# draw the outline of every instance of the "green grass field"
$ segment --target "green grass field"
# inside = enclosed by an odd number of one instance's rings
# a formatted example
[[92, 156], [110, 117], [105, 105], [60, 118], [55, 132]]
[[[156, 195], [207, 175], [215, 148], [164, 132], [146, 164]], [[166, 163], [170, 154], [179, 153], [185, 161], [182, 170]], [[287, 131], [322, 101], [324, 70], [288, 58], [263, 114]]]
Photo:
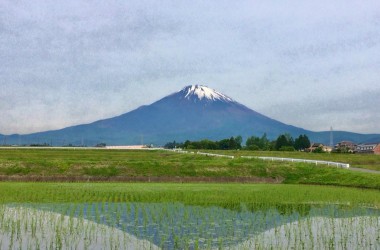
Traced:
[[[274, 162], [255, 159], [247, 159], [237, 158], [233, 159], [210, 157], [193, 154], [181, 154], [164, 151], [150, 151], [97, 150], [83, 149], [79, 150], [67, 149], [0, 149], [0, 177], [16, 177], [20, 180], [50, 180], [46, 177], [61, 177], [66, 181], [74, 181], [95, 180], [99, 177], [104, 177], [104, 180], [117, 181], [117, 177], [129, 177], [133, 178], [144, 177], [161, 177], [170, 182], [177, 177], [188, 177], [199, 178], [203, 177], [216, 178], [254, 177], [261, 178], [265, 182], [272, 180], [279, 180], [283, 183], [292, 184], [311, 184], [345, 186], [380, 189], [380, 174], [363, 173], [342, 169], [324, 166], [316, 166], [312, 164], [284, 162]], [[319, 154], [313, 154], [266, 152], [259, 155], [268, 155], [301, 158], [322, 156], [314, 159], [326, 159], [329, 155]], [[258, 155], [258, 152], [238, 151], [223, 151], [223, 153], [233, 155]], [[345, 162], [341, 156], [333, 155], [328, 160]], [[361, 156], [346, 155], [354, 158], [358, 163]], [[373, 156], [362, 156], [363, 160], [374, 159]]]
[[71, 203], [79, 202], [177, 202], [194, 205], [214, 205], [233, 208], [239, 207], [241, 203], [270, 206], [271, 205], [282, 205], [319, 204], [364, 205], [374, 207], [380, 207], [380, 192], [377, 190], [359, 189], [355, 188], [305, 185], [259, 184], [238, 184], [172, 183], [36, 183], [0, 182], [0, 203], [14, 203], [18, 202], [29, 203], [67, 202]]

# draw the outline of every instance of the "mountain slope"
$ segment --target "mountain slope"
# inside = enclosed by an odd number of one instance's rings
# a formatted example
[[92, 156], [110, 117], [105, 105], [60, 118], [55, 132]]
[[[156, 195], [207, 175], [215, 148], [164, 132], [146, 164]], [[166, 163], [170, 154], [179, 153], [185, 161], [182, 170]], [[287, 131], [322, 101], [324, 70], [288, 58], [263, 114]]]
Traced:
[[[240, 135], [244, 138], [253, 135], [260, 136], [265, 132], [272, 140], [282, 133], [289, 133], [295, 136], [306, 133], [314, 141], [327, 143], [330, 136], [329, 132], [314, 132], [282, 123], [256, 112], [237, 102], [231, 98], [213, 89], [199, 85], [192, 85], [184, 88], [151, 104], [113, 118], [101, 120], [88, 124], [74, 126], [58, 130], [36, 133], [28, 135], [17, 135], [9, 136], [8, 141], [18, 144], [42, 143], [46, 142], [55, 145], [71, 144], [78, 145], [84, 144], [91, 145], [102, 142], [112, 145], [119, 145], [149, 143], [161, 145], [169, 141], [177, 141], [207, 139], [215, 140]], [[344, 132], [334, 132], [335, 140], [344, 140], [362, 141], [376, 139], [380, 140], [380, 135], [366, 135]]]

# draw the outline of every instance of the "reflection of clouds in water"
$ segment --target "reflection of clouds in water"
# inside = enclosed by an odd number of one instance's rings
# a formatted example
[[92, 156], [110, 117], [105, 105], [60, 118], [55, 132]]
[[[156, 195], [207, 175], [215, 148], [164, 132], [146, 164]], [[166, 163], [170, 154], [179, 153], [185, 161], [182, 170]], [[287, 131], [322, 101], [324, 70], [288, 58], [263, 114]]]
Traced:
[[379, 239], [380, 235], [380, 217], [360, 216], [361, 217], [342, 218], [313, 217], [290, 223], [274, 228], [257, 235], [241, 244], [239, 244], [235, 249], [251, 249], [251, 247], [262, 249], [297, 249], [301, 247], [303, 249], [326, 249], [326, 247], [337, 249], [380, 249], [380, 243]]
[[[0, 245], [0, 249], [8, 248], [12, 238], [16, 246], [27, 246], [25, 242], [31, 242], [31, 247], [38, 241], [49, 247], [52, 241], [56, 245], [57, 239], [67, 245], [82, 246], [86, 244], [107, 248], [108, 244], [118, 244], [119, 248], [133, 249], [136, 244], [140, 250], [149, 247], [154, 248], [158, 246], [168, 249], [218, 248], [249, 249], [256, 245], [266, 248], [268, 246], [275, 248], [297, 247], [301, 242], [307, 248], [314, 248], [323, 249], [333, 242], [338, 248], [344, 244], [351, 247], [360, 246], [380, 246], [376, 239], [380, 237], [380, 212], [374, 209], [358, 208], [342, 208], [335, 206], [321, 206], [303, 205], [295, 206], [279, 205], [272, 207], [248, 208], [244, 206], [240, 206], [229, 209], [213, 206], [209, 207], [185, 205], [178, 203], [110, 203], [71, 204], [43, 204], [23, 205], [23, 207], [0, 207], [0, 234], [3, 241]], [[22, 236], [22, 243], [18, 238], [11, 235], [12, 227], [16, 235]], [[38, 229], [34, 236], [33, 227]], [[20, 220], [20, 227], [16, 222]]]
[[81, 218], [75, 218], [52, 212], [37, 210], [32, 208], [14, 207], [5, 207], [0, 209], [0, 214], [2, 217], [0, 227], [0, 249], [95, 249], [158, 249], [158, 247], [146, 240], [142, 240], [121, 230]]

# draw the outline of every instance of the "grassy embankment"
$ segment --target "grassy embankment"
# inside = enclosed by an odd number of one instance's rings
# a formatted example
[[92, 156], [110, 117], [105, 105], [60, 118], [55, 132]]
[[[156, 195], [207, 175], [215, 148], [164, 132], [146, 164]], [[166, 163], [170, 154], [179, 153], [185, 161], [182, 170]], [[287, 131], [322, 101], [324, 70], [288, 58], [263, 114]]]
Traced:
[[[10, 179], [17, 180], [46, 180], [82, 181], [91, 180], [120, 181], [125, 180], [138, 181], [140, 177], [153, 177], [152, 181], [207, 181], [214, 180], [227, 182], [233, 180], [233, 178], [250, 181], [267, 182], [274, 182], [278, 181], [289, 184], [311, 184], [345, 186], [380, 189], [380, 174], [375, 174], [355, 172], [348, 170], [302, 163], [267, 161], [256, 159], [245, 159], [239, 158], [231, 159], [210, 157], [193, 154], [180, 154], [164, 151], [137, 151], [99, 150], [45, 149], [0, 149], [0, 177], [4, 180]], [[367, 165], [369, 161], [377, 163], [377, 156], [335, 155], [295, 153], [267, 152], [262, 153], [245, 151], [223, 151], [224, 154], [237, 155], [268, 155], [299, 158], [310, 158], [353, 163], [340, 158], [344, 156], [352, 157], [357, 165], [361, 164], [360, 159], [364, 162], [361, 166]]]
[[227, 154], [237, 156], [245, 155], [250, 156], [250, 155], [257, 156], [279, 157], [290, 158], [310, 159], [315, 160], [321, 160], [337, 162], [348, 163], [353, 167], [380, 171], [380, 155], [366, 154], [351, 154], [329, 153], [318, 153], [296, 152], [272, 151], [249, 151], [242, 150], [238, 151], [211, 151], [216, 152], [223, 154]]

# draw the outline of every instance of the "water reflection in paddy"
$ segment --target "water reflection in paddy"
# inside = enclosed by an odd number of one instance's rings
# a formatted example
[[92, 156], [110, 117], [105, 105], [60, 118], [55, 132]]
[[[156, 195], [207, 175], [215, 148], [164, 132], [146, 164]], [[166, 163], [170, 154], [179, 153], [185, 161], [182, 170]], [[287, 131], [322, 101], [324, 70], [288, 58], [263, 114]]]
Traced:
[[[20, 246], [19, 239], [26, 239], [30, 244], [49, 245], [53, 244], [54, 248], [72, 248], [71, 243], [80, 246], [91, 246], [91, 241], [110, 246], [114, 243], [117, 248], [135, 249], [160, 247], [166, 249], [227, 248], [245, 249], [262, 248], [285, 248], [303, 245], [307, 248], [313, 248], [330, 247], [343, 249], [348, 247], [373, 249], [380, 248], [380, 225], [379, 220], [380, 212], [376, 209], [329, 205], [322, 206], [314, 205], [228, 205], [224, 207], [213, 206], [207, 207], [186, 205], [179, 203], [105, 203], [49, 204], [9, 204], [0, 208], [0, 235], [3, 240], [1, 249], [11, 246]], [[45, 231], [45, 235], [33, 234], [33, 227], [41, 231]], [[74, 232], [77, 227], [81, 228], [82, 236], [75, 236]], [[49, 228], [55, 230], [54, 234], [47, 232]], [[106, 238], [108, 243], [102, 241], [98, 238]], [[57, 236], [63, 243], [57, 244]]]

